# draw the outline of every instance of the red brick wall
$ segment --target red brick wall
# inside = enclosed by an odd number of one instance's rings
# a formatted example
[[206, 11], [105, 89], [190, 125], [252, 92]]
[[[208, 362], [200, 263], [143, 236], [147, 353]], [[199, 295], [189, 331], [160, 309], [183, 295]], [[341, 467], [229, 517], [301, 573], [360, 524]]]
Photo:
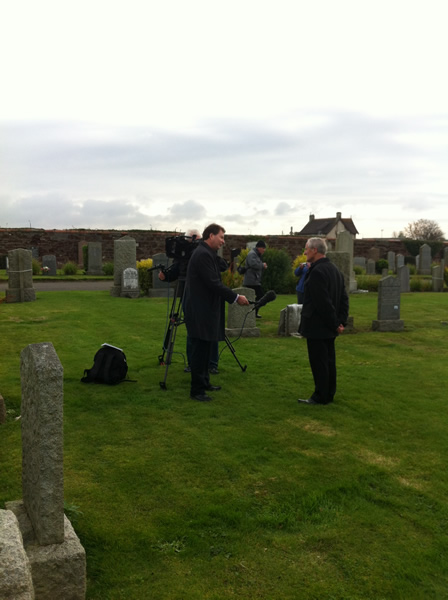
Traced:
[[[113, 262], [114, 241], [126, 235], [133, 237], [137, 243], [137, 259], [140, 260], [165, 251], [165, 239], [176, 234], [172, 232], [164, 232], [149, 230], [128, 231], [110, 230], [64, 230], [24, 229], [10, 229], [0, 229], [0, 255], [5, 255], [11, 250], [19, 248], [31, 249], [33, 247], [38, 248], [39, 257], [49, 254], [55, 255], [59, 266], [71, 261], [81, 264], [79, 245], [83, 243], [94, 242], [102, 242], [103, 262]], [[374, 247], [379, 248], [381, 258], [386, 258], [389, 250], [409, 256], [404, 244], [399, 240], [391, 240], [384, 238], [365, 238], [354, 241], [354, 255], [368, 258], [370, 249]], [[283, 236], [269, 236], [262, 236], [269, 248], [284, 249], [293, 258], [303, 251], [307, 238], [303, 237], [287, 235]], [[230, 249], [235, 248], [245, 248], [247, 241], [254, 240], [253, 236], [228, 234], [226, 236], [226, 244], [224, 248], [225, 259], [230, 260]]]

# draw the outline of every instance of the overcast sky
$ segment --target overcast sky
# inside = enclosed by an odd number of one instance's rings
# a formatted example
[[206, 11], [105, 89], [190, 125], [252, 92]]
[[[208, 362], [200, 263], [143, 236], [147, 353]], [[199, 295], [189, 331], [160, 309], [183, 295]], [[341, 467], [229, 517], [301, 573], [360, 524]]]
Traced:
[[188, 0], [17, 0], [0, 2], [0, 227], [155, 229], [182, 231], [192, 226], [202, 229], [211, 222], [221, 223], [229, 233], [279, 234], [302, 230], [312, 213], [317, 219], [335, 216], [352, 217], [361, 237], [389, 237], [420, 218], [436, 220], [448, 239], [448, 42], [445, 0], [310, 0]]

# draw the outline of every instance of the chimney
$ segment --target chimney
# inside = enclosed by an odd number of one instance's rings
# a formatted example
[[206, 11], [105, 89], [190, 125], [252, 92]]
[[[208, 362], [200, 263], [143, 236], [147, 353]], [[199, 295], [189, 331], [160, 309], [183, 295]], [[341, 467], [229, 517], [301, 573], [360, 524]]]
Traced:
[[314, 214], [310, 214], [309, 218], [309, 222], [313, 221], [315, 217], [315, 216]]
[[337, 212], [336, 214], [336, 218], [340, 220], [341, 218], [341, 212]]

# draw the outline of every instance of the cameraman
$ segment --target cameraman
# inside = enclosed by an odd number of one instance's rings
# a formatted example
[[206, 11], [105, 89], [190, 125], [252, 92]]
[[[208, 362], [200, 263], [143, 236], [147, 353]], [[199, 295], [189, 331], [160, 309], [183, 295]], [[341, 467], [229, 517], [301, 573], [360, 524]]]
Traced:
[[[187, 258], [175, 258], [172, 265], [169, 268], [160, 270], [158, 277], [161, 281], [172, 282], [178, 280], [178, 296], [181, 296], [183, 304], [183, 298], [187, 268], [189, 259], [192, 253], [187, 252]], [[213, 374], [218, 374], [219, 350], [219, 345], [217, 341], [212, 344], [209, 367], [209, 372]], [[185, 237], [188, 242], [197, 244], [201, 239], [201, 234], [198, 229], [193, 228], [187, 231]], [[191, 342], [187, 332], [186, 349], [187, 365], [184, 370], [186, 373], [191, 372]], [[219, 257], [221, 271], [227, 270], [228, 266], [225, 260]], [[192, 252], [194, 252], [194, 247]]]
[[236, 302], [241, 305], [250, 304], [245, 296], [239, 295], [223, 284], [221, 279], [219, 258], [216, 253], [224, 244], [224, 228], [216, 224], [211, 224], [203, 231], [203, 240], [199, 243], [188, 264], [184, 301], [185, 318], [188, 334], [191, 340], [191, 380], [190, 397], [195, 400], [203, 402], [213, 399], [205, 392], [219, 390], [220, 386], [211, 386], [209, 376], [209, 369], [210, 355], [213, 343], [224, 339], [225, 315], [225, 308], [224, 301], [231, 303]]
[[[243, 282], [244, 287], [245, 287], [255, 290], [255, 301], [257, 302], [262, 298], [263, 294], [261, 282], [263, 272], [267, 267], [267, 263], [262, 261], [262, 257], [266, 249], [266, 243], [262, 240], [257, 242], [256, 247], [249, 252], [246, 258], [246, 270]], [[256, 318], [262, 318], [258, 313], [258, 307], [256, 310]]]

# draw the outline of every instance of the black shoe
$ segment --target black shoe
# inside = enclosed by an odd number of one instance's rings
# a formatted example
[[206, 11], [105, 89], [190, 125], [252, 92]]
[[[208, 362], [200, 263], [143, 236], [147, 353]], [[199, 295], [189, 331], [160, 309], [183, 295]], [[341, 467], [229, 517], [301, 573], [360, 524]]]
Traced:
[[209, 374], [213, 374], [214, 375], [219, 374], [219, 372], [217, 368], [216, 367], [212, 367], [210, 368], [209, 369]]
[[197, 394], [195, 395], [190, 395], [190, 398], [196, 400], [200, 402], [205, 402], [212, 401], [212, 398], [206, 394]]
[[191, 368], [192, 367], [188, 366], [184, 368], [184, 372], [189, 373], [191, 372]]
[[257, 314], [256, 317], [256, 318], [261, 319], [262, 317], [262, 316]]
[[211, 385], [205, 389], [208, 391], [217, 391], [221, 390], [221, 386], [217, 386]]
[[320, 404], [322, 404], [316, 401], [311, 398], [305, 399], [300, 399], [299, 397], [298, 402], [301, 403], [316, 405]]

